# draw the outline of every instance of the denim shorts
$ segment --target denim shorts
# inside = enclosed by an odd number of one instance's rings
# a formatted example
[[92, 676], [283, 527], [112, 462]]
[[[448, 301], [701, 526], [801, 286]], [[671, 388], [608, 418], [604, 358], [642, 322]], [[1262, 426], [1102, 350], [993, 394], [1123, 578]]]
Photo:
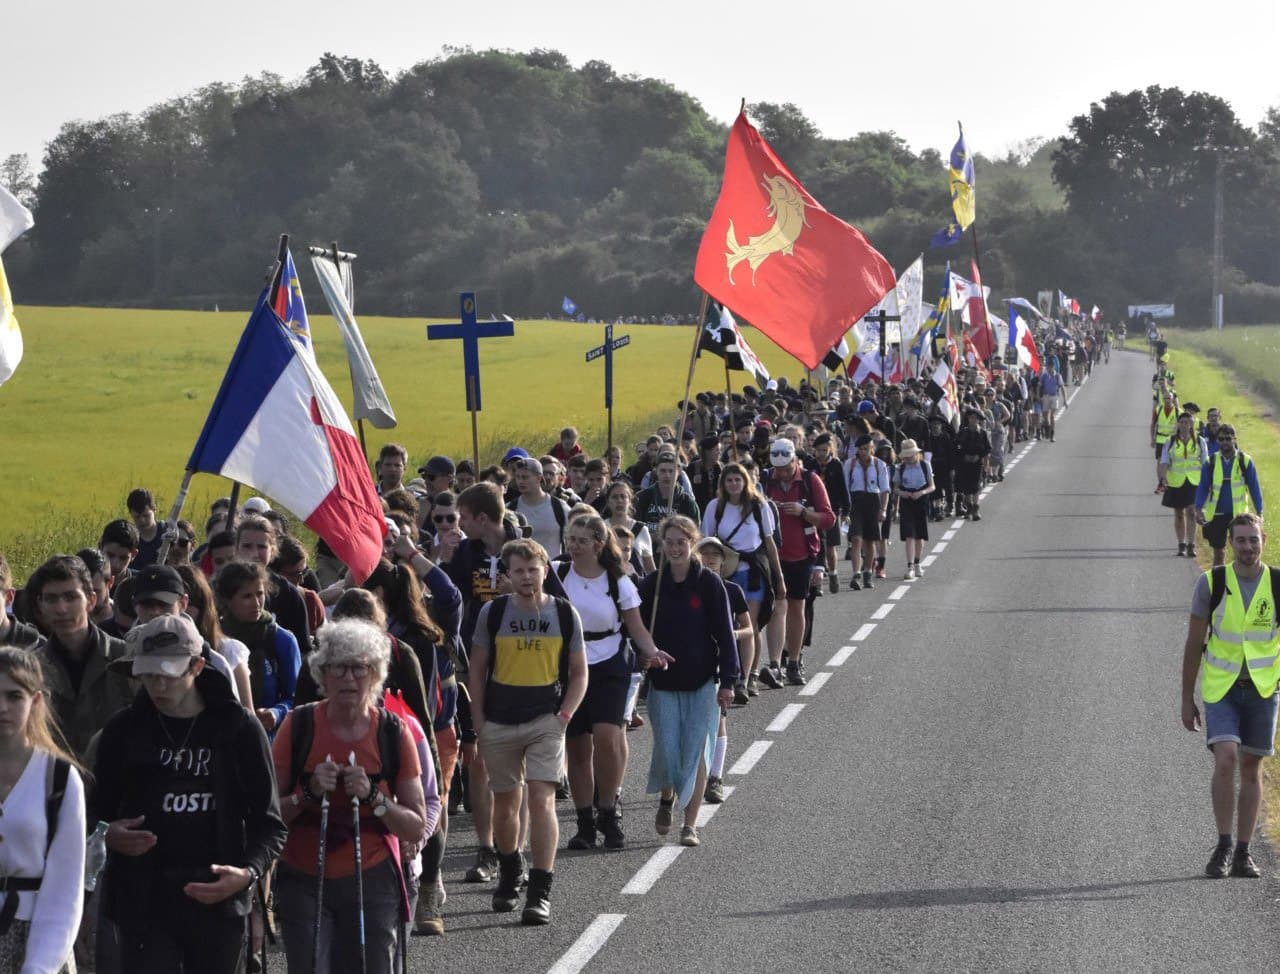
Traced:
[[741, 561], [739, 567], [729, 579], [739, 585], [743, 590], [748, 601], [763, 601], [765, 591], [763, 582], [763, 578], [755, 588], [748, 588], [748, 579], [751, 566]]
[[1220, 701], [1204, 704], [1207, 745], [1211, 748], [1214, 744], [1227, 741], [1236, 742], [1244, 752], [1265, 757], [1274, 753], [1274, 739], [1277, 727], [1277, 704], [1280, 693], [1274, 693], [1266, 699], [1259, 694], [1251, 679], [1245, 678], [1236, 682]]

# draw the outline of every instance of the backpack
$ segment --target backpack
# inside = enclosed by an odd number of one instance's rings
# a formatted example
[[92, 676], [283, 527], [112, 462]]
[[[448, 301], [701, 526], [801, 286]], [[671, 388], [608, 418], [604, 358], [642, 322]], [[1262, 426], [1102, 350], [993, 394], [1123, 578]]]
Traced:
[[[315, 710], [323, 702], [317, 702], [295, 707], [291, 712], [290, 762], [286, 793], [292, 792], [299, 782], [306, 784], [311, 776], [302, 770], [314, 739], [315, 719]], [[377, 734], [381, 771], [367, 775], [375, 790], [379, 781], [386, 781], [392, 792], [399, 777], [400, 763], [400, 739], [403, 723], [397, 715], [384, 708], [380, 708]]]
[[[766, 537], [771, 537], [764, 531], [760, 502], [757, 500], [752, 503], [751, 513], [756, 522], [762, 546]], [[716, 512], [714, 518], [713, 533], [717, 538], [720, 524], [724, 511], [724, 504], [717, 499]], [[742, 518], [727, 538], [720, 539], [726, 546], [747, 519]], [[807, 482], [808, 476], [803, 479]]]
[[71, 765], [65, 759], [53, 756], [46, 777], [46, 811], [47, 833], [46, 858], [55, 836], [60, 809], [64, 798]]
[[[606, 632], [600, 633], [583, 631], [584, 641], [592, 641], [606, 638], [613, 635], [620, 635], [625, 642], [627, 635], [624, 611], [620, 603], [620, 594], [618, 580], [606, 570], [607, 586], [608, 595], [615, 607], [619, 622], [619, 628], [617, 632]], [[562, 584], [565, 580], [572, 565], [572, 561], [555, 562], [555, 572]]]
[[[568, 647], [574, 627], [572, 604], [567, 599], [552, 596], [555, 607], [562, 640], [557, 688], [562, 697], [569, 684], [569, 656]], [[488, 663], [488, 678], [492, 678], [495, 664], [496, 650], [496, 638], [511, 595], [499, 595], [488, 603], [487, 625], [489, 654]]]

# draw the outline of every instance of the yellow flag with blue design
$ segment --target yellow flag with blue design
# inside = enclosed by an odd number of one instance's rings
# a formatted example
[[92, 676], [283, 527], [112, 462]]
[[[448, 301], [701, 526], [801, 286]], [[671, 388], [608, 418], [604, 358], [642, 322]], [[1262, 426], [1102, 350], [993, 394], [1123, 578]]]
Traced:
[[966, 229], [976, 220], [976, 204], [974, 191], [975, 177], [973, 161], [968, 151], [962, 125], [959, 137], [951, 152], [949, 163], [949, 182], [953, 212], [960, 232]]

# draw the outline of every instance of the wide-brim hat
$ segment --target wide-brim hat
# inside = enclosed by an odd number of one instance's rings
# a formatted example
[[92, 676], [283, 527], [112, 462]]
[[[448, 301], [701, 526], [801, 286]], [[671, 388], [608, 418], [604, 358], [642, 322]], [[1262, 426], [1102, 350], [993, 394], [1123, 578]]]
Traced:
[[898, 452], [898, 457], [904, 459], [913, 456], [919, 455], [921, 452], [917, 444], [913, 439], [907, 438], [902, 441], [901, 446]]
[[695, 548], [695, 552], [706, 548], [713, 547], [720, 551], [723, 560], [720, 572], [721, 577], [727, 578], [733, 575], [737, 570], [740, 564], [740, 554], [715, 536], [709, 536], [701, 539]]

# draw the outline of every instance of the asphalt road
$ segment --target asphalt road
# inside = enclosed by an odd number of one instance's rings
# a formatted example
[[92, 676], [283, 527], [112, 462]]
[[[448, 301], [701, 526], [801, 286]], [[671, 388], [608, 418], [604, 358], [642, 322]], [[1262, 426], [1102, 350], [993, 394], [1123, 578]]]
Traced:
[[[984, 521], [934, 524], [926, 551], [935, 555], [923, 580], [880, 582], [873, 592], [842, 592], [819, 601], [816, 641], [807, 658], [812, 693], [770, 690], [730, 716], [730, 767], [757, 741], [770, 742], [750, 771], [726, 776], [735, 791], [704, 827], [702, 847], [679, 851], [652, 831], [654, 801], [641, 794], [649, 757], [647, 728], [634, 733], [624, 801], [629, 848], [619, 852], [567, 853], [573, 810], [562, 802], [562, 839], [553, 892], [554, 919], [548, 928], [521, 928], [517, 916], [490, 913], [489, 889], [460, 882], [474, 851], [466, 814], [456, 821], [448, 861], [447, 936], [412, 940], [410, 970], [463, 972], [858, 971], [1250, 971], [1270, 968], [1280, 941], [1276, 881], [1208, 880], [1201, 874], [1215, 837], [1208, 801], [1209, 761], [1201, 740], [1178, 724], [1178, 672], [1194, 565], [1175, 556], [1170, 521], [1153, 495], [1154, 467], [1148, 444], [1150, 366], [1144, 355], [1128, 352], [1094, 373], [1061, 419], [1057, 442], [1016, 448], [1017, 463], [983, 504]], [[785, 729], [768, 729], [788, 705], [803, 705]], [[1268, 849], [1256, 853], [1268, 878], [1276, 867]], [[895, 542], [889, 565], [901, 577], [901, 545]]]

